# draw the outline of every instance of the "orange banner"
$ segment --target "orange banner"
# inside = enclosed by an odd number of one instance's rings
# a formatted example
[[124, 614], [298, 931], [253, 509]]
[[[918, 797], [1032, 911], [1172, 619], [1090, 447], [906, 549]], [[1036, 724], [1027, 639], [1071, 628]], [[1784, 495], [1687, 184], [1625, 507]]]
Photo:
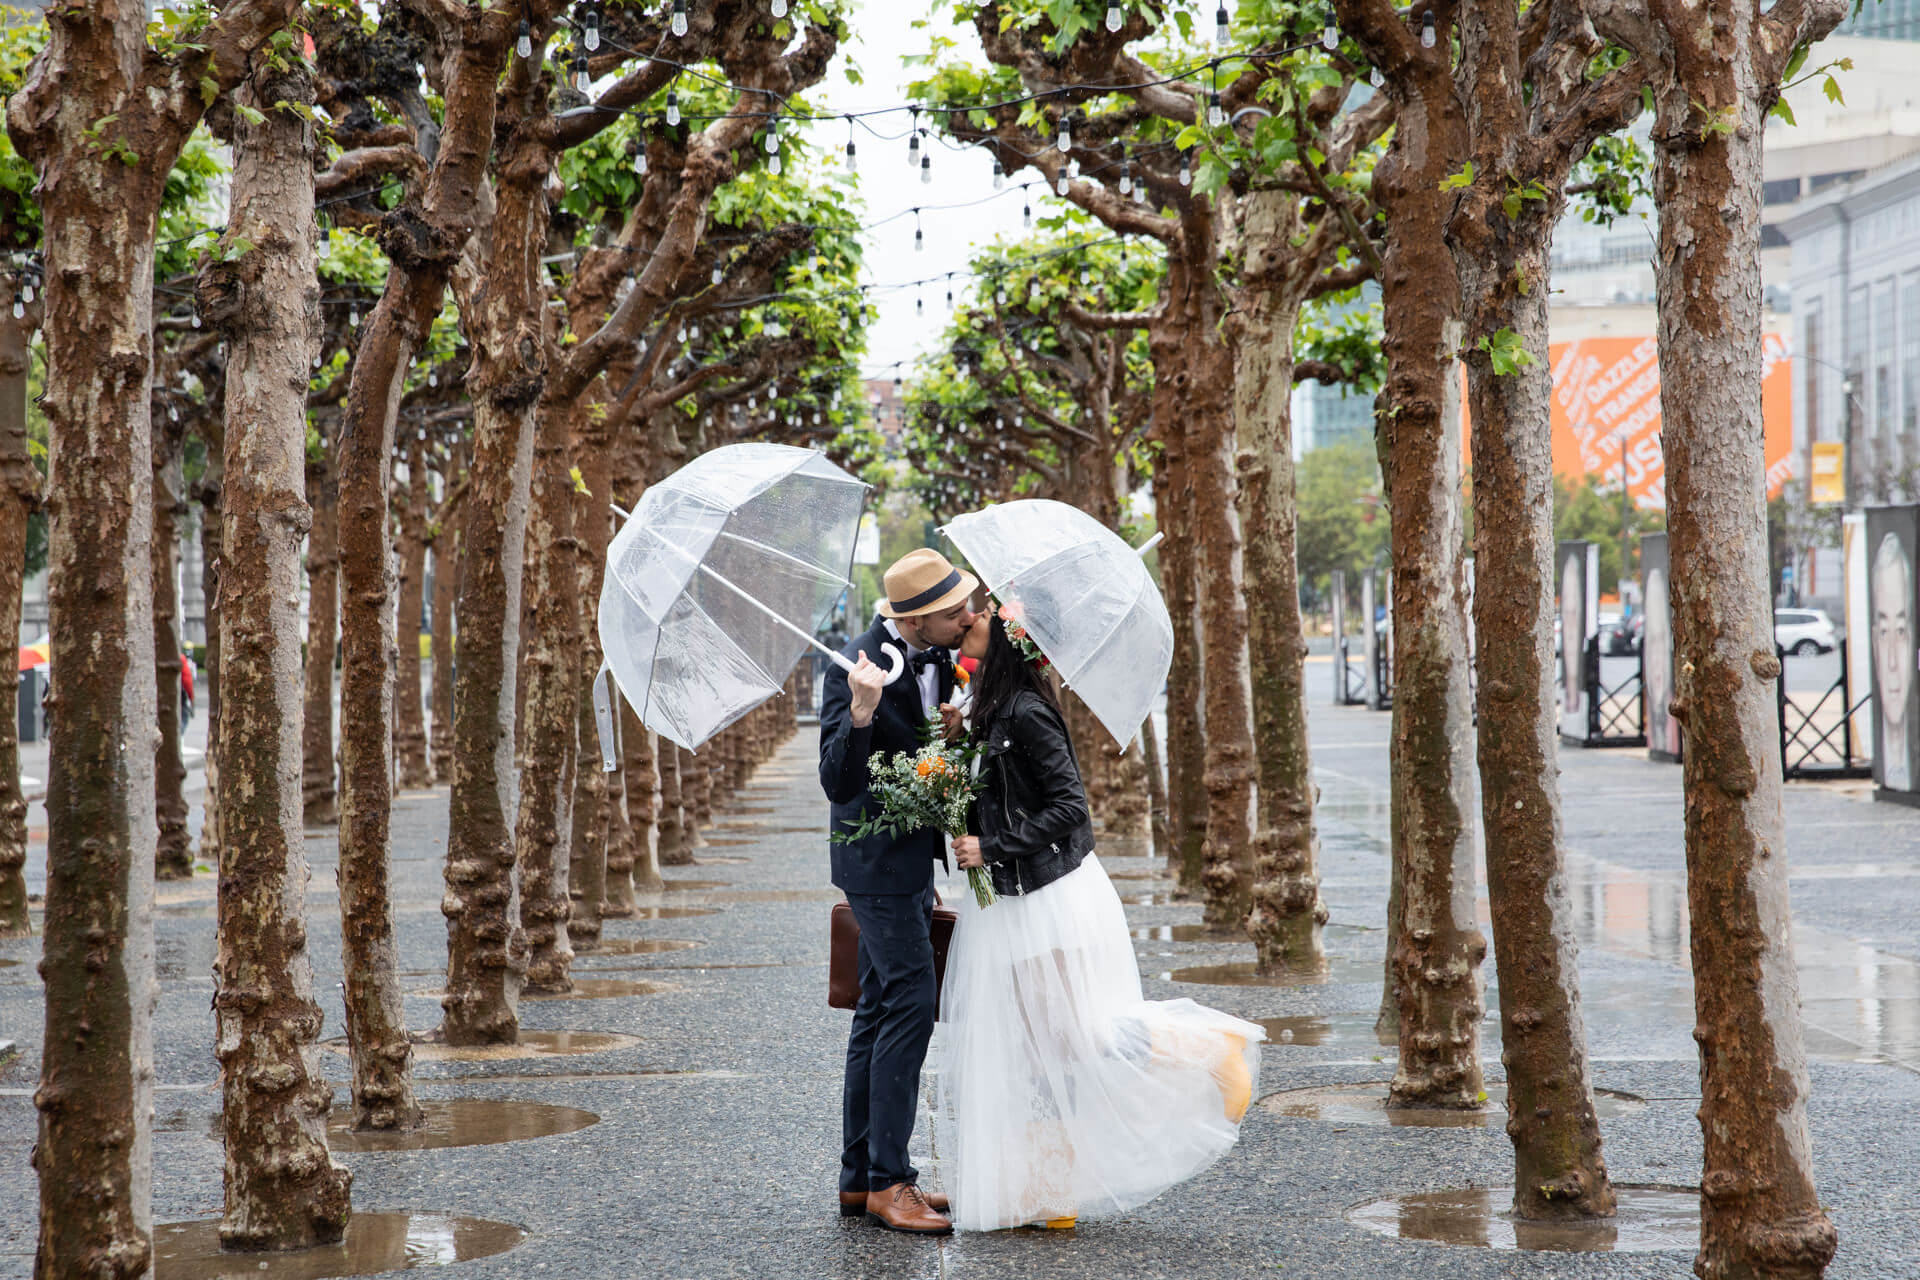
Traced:
[[[1554, 473], [1567, 480], [1584, 479], [1610, 489], [1618, 487], [1624, 448], [1628, 489], [1635, 504], [1644, 509], [1665, 509], [1665, 476], [1660, 444], [1661, 420], [1656, 338], [1592, 337], [1549, 346], [1553, 378], [1551, 421]], [[1791, 353], [1783, 335], [1764, 336], [1762, 396], [1763, 430], [1769, 496], [1777, 496], [1791, 472]], [[1470, 466], [1470, 438], [1463, 443]]]

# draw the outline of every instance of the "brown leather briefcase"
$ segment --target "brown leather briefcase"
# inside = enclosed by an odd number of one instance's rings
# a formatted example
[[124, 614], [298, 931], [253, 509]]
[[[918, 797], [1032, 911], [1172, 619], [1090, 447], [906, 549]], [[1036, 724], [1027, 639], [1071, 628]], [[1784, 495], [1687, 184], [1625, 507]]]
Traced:
[[[828, 1003], [831, 1008], [850, 1009], [856, 1007], [860, 994], [857, 953], [860, 931], [849, 905], [843, 901], [833, 906], [830, 915], [830, 954], [828, 992]], [[942, 906], [936, 906], [932, 913], [930, 936], [933, 948], [936, 980], [936, 1009], [939, 994], [943, 987], [948, 951], [957, 916], [955, 912]]]

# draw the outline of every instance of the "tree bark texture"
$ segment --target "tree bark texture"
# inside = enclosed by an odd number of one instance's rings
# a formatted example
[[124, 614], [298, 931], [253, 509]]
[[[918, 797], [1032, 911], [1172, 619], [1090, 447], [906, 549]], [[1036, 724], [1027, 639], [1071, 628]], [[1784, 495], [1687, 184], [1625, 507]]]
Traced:
[[[621, 715], [622, 778], [624, 783], [625, 821], [629, 827], [635, 887], [644, 892], [659, 892], [664, 885], [657, 848], [665, 825], [656, 815], [660, 805], [660, 779], [670, 772], [677, 774], [676, 748], [672, 744], [653, 735], [623, 701]], [[686, 863], [693, 861], [690, 847], [685, 852]]]
[[[1299, 292], [1269, 293], [1250, 301], [1236, 346], [1234, 398], [1240, 448], [1236, 460], [1244, 550], [1258, 807], [1251, 911], [1244, 921], [1260, 965], [1318, 963], [1324, 955], [1320, 929], [1329, 916], [1319, 892], [1314, 806], [1317, 797], [1308, 745], [1304, 681], [1305, 641], [1300, 613], [1295, 548], [1296, 515], [1290, 413], [1293, 373], [1293, 339]], [[1252, 254], [1279, 256], [1287, 251], [1287, 233], [1294, 229], [1288, 210], [1299, 202], [1284, 192], [1254, 195], [1246, 236]]]
[[318, 1069], [316, 1043], [322, 1022], [306, 948], [302, 765], [302, 685], [298, 604], [301, 544], [311, 520], [303, 494], [309, 355], [318, 308], [312, 183], [313, 125], [277, 103], [312, 103], [309, 74], [262, 70], [241, 97], [263, 115], [259, 124], [235, 117], [233, 204], [224, 241], [239, 255], [207, 266], [199, 287], [202, 309], [229, 337], [223, 546], [232, 551], [221, 576], [226, 688], [221, 728], [223, 760], [215, 1006], [223, 1091], [226, 1200], [219, 1235], [225, 1249], [298, 1249], [341, 1239], [349, 1214], [350, 1174], [330, 1158], [325, 1126], [332, 1093]]
[[[596, 623], [607, 552], [612, 536], [612, 457], [605, 416], [590, 411], [573, 415], [573, 446], [585, 493], [571, 493], [573, 526], [578, 548], [578, 588], [572, 604], [576, 643], [576, 748], [578, 756], [573, 803], [573, 845], [569, 861], [604, 865], [606, 886], [600, 914], [625, 918], [633, 914], [636, 864], [635, 833], [623, 823], [617, 834], [610, 807], [619, 799], [612, 791], [619, 775], [603, 770], [591, 686], [603, 659]], [[649, 811], [645, 838], [651, 840], [652, 817]]]
[[154, 425], [150, 562], [152, 576], [155, 683], [159, 734], [155, 768], [157, 828], [156, 877], [164, 880], [189, 879], [194, 869], [185, 786], [187, 773], [181, 739], [182, 651], [179, 598], [176, 578], [179, 518], [185, 509], [183, 490], [183, 429], [176, 419]]
[[304, 822], [313, 825], [332, 825], [339, 817], [334, 734], [334, 680], [339, 614], [339, 563], [336, 479], [329, 443], [323, 436], [319, 450], [307, 459], [305, 470], [306, 490], [312, 514], [306, 561], [308, 585], [308, 631], [304, 671], [303, 790]]
[[[28, 519], [42, 502], [41, 476], [31, 460], [27, 439], [30, 323], [0, 315], [0, 635], [20, 636]], [[24, 869], [27, 853], [27, 803], [20, 783], [18, 715], [0, 715], [0, 939], [30, 936], [31, 925]]]
[[[462, 544], [464, 568], [456, 609], [457, 628], [463, 639], [454, 698], [454, 764], [443, 911], [447, 917], [449, 951], [443, 1028], [454, 1044], [514, 1043], [518, 1035], [517, 1003], [528, 965], [515, 827], [521, 804], [515, 763], [516, 697], [524, 564], [535, 441], [534, 411], [545, 377], [544, 297], [527, 296], [538, 286], [547, 212], [544, 190], [510, 182], [500, 186], [482, 260], [490, 265], [484, 284], [462, 292], [463, 322], [474, 347], [475, 422]], [[535, 884], [542, 901], [551, 901], [545, 886]], [[565, 882], [557, 887], [564, 907]]]
[[432, 703], [430, 754], [434, 781], [442, 783], [450, 781], [452, 774], [452, 709], [455, 655], [454, 618], [459, 580], [458, 528], [456, 524], [436, 530], [432, 544], [433, 587], [432, 606]]
[[396, 632], [397, 644], [395, 750], [399, 786], [405, 790], [431, 786], [426, 719], [421, 676], [420, 640], [426, 588], [427, 528], [431, 502], [424, 434], [414, 429], [407, 444], [408, 485], [404, 501], [399, 504], [399, 556], [401, 565]]
[[[1163, 451], [1152, 480], [1158, 524], [1165, 536], [1158, 549], [1161, 582], [1172, 625], [1175, 653], [1188, 656], [1186, 661], [1173, 663], [1168, 675], [1166, 752], [1167, 808], [1173, 865], [1183, 892], [1199, 889], [1206, 827], [1206, 799], [1203, 774], [1205, 744], [1201, 687], [1206, 657], [1201, 648], [1196, 608], [1196, 552], [1192, 519], [1192, 490], [1186, 463], [1187, 446], [1173, 419], [1155, 416]], [[1168, 415], [1177, 412], [1173, 404], [1165, 405]]]
[[[1462, 68], [1475, 167], [1493, 182], [1469, 189], [1455, 212], [1450, 240], [1461, 286], [1472, 431], [1478, 755], [1484, 847], [1498, 978], [1510, 1135], [1515, 1153], [1514, 1213], [1529, 1220], [1610, 1217], [1615, 1209], [1590, 1082], [1572, 915], [1565, 874], [1558, 759], [1558, 708], [1554, 685], [1554, 508], [1547, 286], [1552, 229], [1564, 207], [1564, 173], [1541, 184], [1547, 198], [1521, 202], [1516, 218], [1500, 202], [1530, 143], [1521, 77], [1518, 10], [1476, 6], [1461, 10]], [[1497, 373], [1478, 339], [1513, 334], [1533, 361], [1510, 373]]]
[[1162, 764], [1158, 732], [1150, 715], [1143, 723], [1141, 730], [1142, 763], [1150, 806], [1150, 832], [1153, 854], [1156, 860], [1171, 860], [1172, 852], [1168, 813], [1168, 790]]
[[[1462, 539], [1460, 432], [1454, 353], [1459, 349], [1458, 282], [1445, 242], [1442, 182], [1466, 153], [1464, 122], [1449, 96], [1444, 59], [1434, 55], [1387, 79], [1397, 107], [1396, 133], [1375, 173], [1374, 191], [1391, 227], [1382, 278], [1388, 372], [1377, 441], [1391, 509], [1394, 692], [1391, 734], [1391, 846], [1401, 881], [1401, 927], [1389, 938], [1391, 987], [1398, 1014], [1399, 1062], [1390, 1091], [1390, 1106], [1474, 1109], [1484, 1105], [1478, 1030], [1484, 1007], [1479, 972], [1487, 945], [1474, 920], [1473, 751]], [[1350, 0], [1340, 0], [1344, 26]]]
[[204, 762], [203, 816], [198, 857], [209, 866], [220, 866], [220, 766], [221, 654], [219, 580], [224, 542], [224, 507], [223, 498], [225, 434], [223, 405], [221, 411], [202, 414], [195, 426], [207, 450], [205, 467], [194, 491], [200, 505], [201, 569], [202, 598], [205, 610], [205, 660], [196, 682], [197, 712], [206, 718], [207, 744]]
[[[657, 745], [656, 766], [658, 785], [656, 814], [657, 834], [655, 842], [656, 858], [659, 866], [681, 866], [693, 863], [693, 832], [689, 816], [684, 807], [683, 779], [679, 749], [670, 742]], [[633, 807], [637, 797], [636, 786], [645, 786], [644, 780], [638, 783], [628, 779], [627, 796], [629, 822], [633, 820]], [[628, 722], [627, 729], [645, 731], [636, 717]]]
[[233, 84], [251, 51], [287, 21], [293, 0], [229, 5], [176, 64], [147, 48], [148, 6], [131, 0], [51, 7], [47, 41], [6, 106], [10, 139], [37, 174], [45, 260], [46, 414], [49, 437], [49, 606], [53, 672], [45, 926], [42, 953], [45, 1015], [34, 1164], [41, 1194], [35, 1275], [120, 1280], [145, 1274], [151, 1266], [152, 1011], [156, 988], [152, 915], [156, 825], [150, 384], [154, 242], [165, 177], [204, 108], [198, 81]]
[[[1809, 1089], [1790, 921], [1776, 682], [1781, 674], [1772, 633], [1760, 394], [1762, 345], [1759, 245], [1763, 126], [1794, 39], [1771, 29], [1766, 16], [1718, 1], [1686, 6], [1661, 32], [1674, 48], [1671, 82], [1656, 87], [1654, 184], [1659, 226], [1656, 282], [1677, 670], [1674, 713], [1684, 727], [1685, 838], [1705, 1148], [1701, 1243], [1693, 1268], [1703, 1280], [1796, 1279], [1820, 1276], [1835, 1251], [1837, 1236], [1814, 1187], [1806, 1105]], [[1838, 19], [1831, 6], [1823, 6], [1814, 39]]]

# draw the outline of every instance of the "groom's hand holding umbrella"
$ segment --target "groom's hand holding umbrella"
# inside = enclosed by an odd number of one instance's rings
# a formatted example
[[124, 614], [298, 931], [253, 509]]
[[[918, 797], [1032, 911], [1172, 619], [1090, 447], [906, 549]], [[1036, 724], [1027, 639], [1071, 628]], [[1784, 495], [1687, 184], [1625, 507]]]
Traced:
[[887, 672], [872, 662], [863, 649], [858, 652], [858, 663], [848, 675], [851, 698], [849, 711], [851, 722], [855, 727], [865, 727], [871, 723], [884, 689]]

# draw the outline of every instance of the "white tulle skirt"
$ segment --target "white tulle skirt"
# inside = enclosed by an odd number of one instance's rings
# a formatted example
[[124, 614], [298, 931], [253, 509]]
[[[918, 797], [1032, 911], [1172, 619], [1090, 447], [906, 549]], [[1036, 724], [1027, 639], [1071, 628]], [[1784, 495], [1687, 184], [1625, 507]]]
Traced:
[[1183, 999], [1145, 1002], [1122, 903], [1095, 855], [1073, 872], [1032, 894], [1004, 897], [984, 909], [962, 893], [943, 986], [942, 1019], [932, 1049], [936, 1066], [935, 1153], [959, 1230], [988, 1230], [1068, 1218], [1087, 1219], [1127, 1212], [1204, 1169], [1234, 1144], [1257, 1079], [1261, 1027]]

